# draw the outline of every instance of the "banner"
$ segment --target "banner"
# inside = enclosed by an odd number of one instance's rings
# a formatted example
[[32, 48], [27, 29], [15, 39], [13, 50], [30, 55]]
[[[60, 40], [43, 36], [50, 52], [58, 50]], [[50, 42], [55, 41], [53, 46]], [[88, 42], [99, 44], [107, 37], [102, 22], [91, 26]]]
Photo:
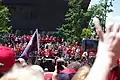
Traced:
[[36, 28], [36, 30], [32, 36], [29, 42], [23, 52], [20, 57], [25, 58], [29, 58], [29, 54], [32, 50], [33, 51], [37, 49], [38, 50], [38, 54], [39, 54], [39, 50], [38, 45], [39, 47], [38, 42], [39, 40], [37, 36], [38, 34], [38, 30]]

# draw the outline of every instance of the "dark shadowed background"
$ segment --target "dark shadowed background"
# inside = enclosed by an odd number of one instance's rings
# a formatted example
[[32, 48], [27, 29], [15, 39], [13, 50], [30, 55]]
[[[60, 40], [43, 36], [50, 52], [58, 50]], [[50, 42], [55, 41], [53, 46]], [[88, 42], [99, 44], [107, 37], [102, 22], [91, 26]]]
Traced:
[[[11, 14], [10, 18], [11, 20], [10, 24], [12, 25], [14, 30], [16, 29], [20, 29], [28, 31], [32, 29], [35, 30], [33, 29], [39, 28], [40, 31], [55, 31], [57, 27], [58, 27], [64, 22], [64, 18], [65, 14], [68, 10], [68, 1], [66, 0], [3, 0], [3, 4], [5, 4], [10, 10]], [[84, 9], [87, 9], [90, 2], [90, 0], [84, 0], [83, 4], [84, 6], [85, 4]]]

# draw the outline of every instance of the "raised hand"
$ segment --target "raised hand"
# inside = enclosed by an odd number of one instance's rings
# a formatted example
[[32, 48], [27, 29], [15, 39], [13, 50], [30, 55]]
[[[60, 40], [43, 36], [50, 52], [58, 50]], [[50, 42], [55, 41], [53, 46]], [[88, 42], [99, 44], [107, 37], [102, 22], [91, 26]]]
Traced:
[[96, 18], [95, 17], [94, 22], [95, 28], [98, 36], [99, 38], [99, 42], [97, 56], [95, 61], [86, 79], [84, 80], [105, 80], [107, 79], [111, 68], [119, 57], [120, 57], [120, 24], [114, 23], [116, 24], [110, 24], [107, 26], [106, 27], [106, 33], [103, 32], [101, 27], [100, 24], [99, 20]]
[[104, 55], [108, 55], [115, 58], [115, 59], [119, 58], [120, 54], [120, 48], [119, 50], [120, 46], [120, 24], [115, 23], [114, 25], [113, 23], [108, 25], [107, 27], [106, 25], [106, 33], [103, 33], [103, 32], [100, 26], [99, 21], [96, 17], [94, 20], [94, 22], [96, 31], [99, 37], [99, 42], [98, 51], [98, 55], [103, 54]]

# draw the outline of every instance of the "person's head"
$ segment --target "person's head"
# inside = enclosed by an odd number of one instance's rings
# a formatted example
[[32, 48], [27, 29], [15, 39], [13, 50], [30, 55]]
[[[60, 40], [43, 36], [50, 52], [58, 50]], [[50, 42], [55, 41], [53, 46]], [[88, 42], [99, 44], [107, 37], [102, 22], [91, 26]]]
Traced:
[[13, 66], [15, 62], [15, 56], [14, 51], [13, 51], [9, 48], [4, 46], [0, 46], [0, 77], [5, 73], [9, 71]]
[[81, 66], [81, 64], [80, 63], [76, 61], [77, 62], [73, 62], [67, 66], [67, 68], [71, 68], [77, 71]]
[[27, 66], [27, 64], [25, 60], [23, 58], [19, 58], [18, 60], [22, 66], [23, 67]]
[[88, 56], [88, 53], [86, 52], [84, 52], [81, 57], [83, 61], [87, 60]]
[[88, 65], [84, 65], [83, 67], [79, 68], [79, 69], [75, 75], [73, 76], [72, 80], [85, 80], [85, 79], [87, 76], [90, 70], [90, 66]]
[[74, 69], [70, 68], [67, 68], [59, 72], [58, 76], [58, 80], [71, 80], [74, 75], [75, 75], [76, 71]]
[[44, 72], [43, 68], [38, 65], [31, 65], [33, 66], [29, 66], [33, 69], [39, 71], [43, 73], [44, 73]]
[[13, 69], [2, 77], [0, 80], [44, 80], [44, 74], [40, 71], [35, 70], [30, 67], [23, 67], [25, 68], [19, 67], [15, 67], [17, 68]]

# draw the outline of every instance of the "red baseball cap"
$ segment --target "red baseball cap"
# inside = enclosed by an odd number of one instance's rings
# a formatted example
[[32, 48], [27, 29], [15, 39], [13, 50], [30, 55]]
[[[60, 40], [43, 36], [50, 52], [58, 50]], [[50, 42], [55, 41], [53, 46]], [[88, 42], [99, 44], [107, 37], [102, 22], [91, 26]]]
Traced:
[[15, 56], [14, 51], [13, 51], [9, 48], [4, 46], [0, 46], [0, 72], [6, 72], [10, 70], [14, 64], [15, 62]]
[[45, 80], [52, 80], [53, 73], [51, 72], [46, 72], [44, 75]]

